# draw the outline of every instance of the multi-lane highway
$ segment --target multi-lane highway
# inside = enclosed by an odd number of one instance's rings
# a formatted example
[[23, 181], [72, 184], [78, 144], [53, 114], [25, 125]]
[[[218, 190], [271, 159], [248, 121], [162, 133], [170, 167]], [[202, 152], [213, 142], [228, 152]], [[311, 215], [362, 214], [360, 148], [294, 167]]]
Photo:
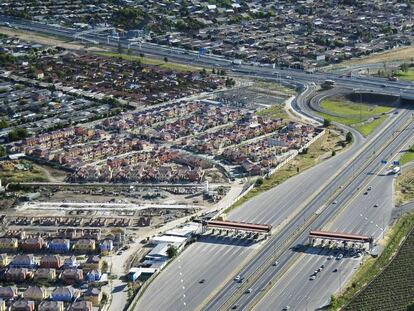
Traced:
[[[391, 213], [392, 203], [389, 189], [393, 177], [376, 175], [381, 168], [379, 162], [380, 158], [390, 158], [413, 134], [412, 128], [397, 132], [411, 119], [411, 112], [403, 110], [400, 114], [391, 116], [386, 128], [375, 137], [367, 140], [356, 134], [356, 141], [349, 150], [291, 179], [277, 187], [251, 200], [229, 215], [229, 219], [270, 223], [275, 227], [275, 233], [269, 241], [254, 245], [235, 239], [215, 237], [206, 238], [192, 245], [166, 268], [150, 285], [136, 306], [137, 310], [193, 310], [205, 305], [205, 310], [221, 310], [236, 305], [240, 309], [252, 308], [258, 302], [257, 310], [274, 310], [285, 305], [291, 305], [297, 310], [304, 310], [308, 307], [314, 308], [326, 303], [329, 295], [337, 290], [359, 263], [355, 258], [326, 263], [329, 269], [338, 268], [339, 274], [328, 271], [312, 282], [308, 281], [308, 271], [326, 261], [326, 255], [322, 252], [317, 254], [292, 252], [290, 246], [305, 242], [307, 233], [312, 228], [327, 228], [371, 234], [378, 238], [383, 232], [383, 224]], [[382, 79], [363, 77], [343, 77], [326, 73], [308, 74], [299, 70], [286, 70], [274, 69], [268, 66], [232, 65], [230, 60], [220, 57], [198, 56], [175, 49], [143, 43], [139, 46], [131, 46], [132, 52], [150, 54], [159, 57], [167, 57], [178, 62], [213, 67], [228, 67], [232, 74], [274, 80], [279, 79], [308, 86], [304, 93], [293, 104], [293, 108], [309, 116], [313, 114], [306, 105], [308, 94], [312, 92], [309, 82], [318, 83], [326, 79], [333, 79], [341, 86], [414, 98], [413, 84], [401, 81], [393, 82]], [[0, 15], [0, 19], [20, 28], [72, 39], [77, 30], [12, 19]], [[128, 46], [127, 41], [86, 33], [84, 38], [109, 47]], [[375, 190], [367, 197], [358, 191], [371, 182]], [[249, 284], [233, 282], [232, 277], [237, 273], [241, 274]], [[374, 198], [383, 201], [376, 209], [370, 207]], [[268, 264], [277, 259], [279, 264], [275, 266]], [[250, 287], [252, 292], [245, 295], [245, 289]]]

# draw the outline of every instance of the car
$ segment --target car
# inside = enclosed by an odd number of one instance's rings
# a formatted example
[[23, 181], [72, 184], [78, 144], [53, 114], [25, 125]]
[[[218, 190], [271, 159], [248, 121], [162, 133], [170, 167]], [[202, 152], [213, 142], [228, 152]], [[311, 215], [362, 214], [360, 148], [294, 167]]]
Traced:
[[247, 289], [245, 293], [248, 294], [252, 292], [252, 288], [248, 288], [250, 289]]
[[374, 204], [374, 207], [378, 207], [378, 204]]
[[336, 267], [333, 271], [334, 273], [338, 272], [338, 269]]
[[290, 76], [286, 76], [286, 80], [287, 79], [291, 80], [293, 78]]
[[398, 114], [400, 112], [396, 111], [395, 110], [394, 114]]
[[364, 195], [367, 195], [368, 193], [368, 191], [366, 191], [365, 190]]
[[283, 308], [282, 311], [285, 311], [290, 310], [290, 306], [287, 306]]
[[334, 204], [334, 205], [338, 203], [337, 200], [335, 200], [331, 203], [333, 204]]
[[238, 308], [238, 307], [237, 303], [236, 305], [233, 305], [232, 308], [234, 310]]
[[201, 284], [205, 283], [205, 279], [200, 279], [202, 280], [199, 280], [200, 285]]
[[332, 255], [331, 255], [326, 259], [331, 260], [332, 260], [334, 256]]
[[367, 189], [368, 191], [372, 190], [372, 186], [369, 186]]
[[313, 275], [308, 279], [310, 280], [314, 280], [317, 278], [315, 277], [317, 276]]
[[336, 260], [341, 260], [343, 258], [343, 254], [342, 253], [340, 254], [336, 257]]
[[234, 278], [234, 281], [239, 282], [241, 281], [241, 277], [242, 276], [238, 275]]
[[325, 268], [325, 265], [323, 263], [320, 268], [323, 269]]
[[317, 271], [318, 271], [318, 273], [322, 271], [322, 268], [320, 266]]
[[277, 266], [279, 263], [280, 262], [276, 261], [273, 263], [273, 266]]

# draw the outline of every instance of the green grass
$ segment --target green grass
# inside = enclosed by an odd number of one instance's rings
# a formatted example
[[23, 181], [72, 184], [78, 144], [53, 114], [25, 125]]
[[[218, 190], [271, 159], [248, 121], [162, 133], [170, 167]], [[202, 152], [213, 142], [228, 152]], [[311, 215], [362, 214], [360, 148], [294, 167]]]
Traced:
[[274, 119], [282, 118], [283, 119], [287, 119], [289, 116], [285, 110], [283, 105], [281, 104], [275, 104], [268, 108], [261, 110], [257, 112], [257, 115], [262, 116], [268, 117]]
[[384, 115], [377, 119], [375, 119], [372, 121], [368, 123], [360, 125], [354, 125], [353, 127], [361, 133], [362, 135], [367, 136], [369, 135], [384, 122], [387, 117], [387, 116]]
[[[412, 230], [414, 226], [414, 214], [407, 214], [401, 218], [388, 234], [387, 243], [381, 255], [376, 259], [368, 259], [360, 269], [356, 273], [349, 283], [349, 285], [340, 297], [332, 299], [330, 310], [337, 310], [343, 306], [345, 310], [406, 310], [406, 306], [412, 302], [413, 298], [413, 288], [414, 276], [412, 265], [414, 258], [414, 234]], [[401, 247], [401, 243], [410, 232], [411, 233]]]
[[399, 206], [406, 203], [412, 202], [414, 199], [414, 169], [410, 168], [412, 169], [404, 169], [402, 170], [402, 174], [396, 179], [395, 186], [395, 192], [396, 202]]
[[410, 149], [401, 156], [400, 161], [401, 165], [403, 165], [410, 162], [414, 161], [414, 147], [413, 145]]
[[330, 131], [321, 137], [321, 138], [310, 146], [307, 153], [299, 155], [272, 175], [271, 175], [269, 179], [264, 179], [263, 184], [259, 187], [254, 188], [225, 211], [225, 214], [236, 208], [261, 193], [269, 190], [290, 178], [308, 169], [317, 164], [321, 161], [321, 155], [332, 152], [331, 151], [338, 148], [338, 144], [342, 141], [339, 135]]
[[334, 114], [345, 117], [356, 119], [359, 121], [363, 121], [375, 116], [385, 113], [389, 112], [392, 108], [383, 106], [378, 106], [366, 104], [361, 104], [352, 102], [345, 100], [334, 100], [326, 99], [321, 102], [321, 107], [328, 112], [332, 112]]
[[408, 81], [414, 81], [414, 69], [410, 69], [406, 72], [399, 71], [397, 74], [397, 75], [399, 78], [400, 79]]
[[171, 62], [170, 61], [166, 62], [162, 60], [152, 58], [136, 56], [136, 55], [121, 54], [112, 52], [98, 52], [97, 54], [102, 56], [111, 57], [115, 57], [120, 58], [131, 61], [139, 61], [143, 64], [157, 66], [164, 69], [179, 71], [185, 72], [192, 71], [199, 71], [203, 69], [201, 67], [197, 67]]

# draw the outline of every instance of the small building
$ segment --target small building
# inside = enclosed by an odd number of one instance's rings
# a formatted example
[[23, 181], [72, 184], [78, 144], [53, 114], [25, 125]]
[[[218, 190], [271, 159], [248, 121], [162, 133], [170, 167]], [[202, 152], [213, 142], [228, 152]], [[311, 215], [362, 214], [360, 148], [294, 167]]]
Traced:
[[103, 241], [99, 244], [101, 254], [106, 255], [107, 255], [113, 251], [113, 241], [108, 239], [107, 239]]
[[93, 309], [93, 305], [92, 302], [88, 301], [77, 301], [73, 303], [72, 303], [69, 309], [69, 311], [90, 311]]
[[32, 272], [29, 269], [25, 268], [10, 268], [6, 271], [5, 276], [6, 280], [12, 282], [23, 282], [30, 278], [32, 276]]
[[8, 266], [10, 262], [10, 259], [8, 255], [6, 254], [0, 254], [0, 268], [4, 268]]
[[83, 270], [81, 269], [71, 268], [73, 269], [65, 269], [62, 274], [62, 280], [67, 284], [73, 284], [81, 282], [84, 278], [83, 274]]
[[94, 252], [96, 249], [96, 244], [95, 240], [91, 239], [78, 239], [73, 246], [73, 250], [77, 252], [86, 252], [86, 253], [90, 252]]
[[64, 302], [62, 301], [43, 301], [39, 304], [38, 309], [38, 311], [64, 311]]
[[54, 239], [49, 243], [48, 247], [51, 252], [58, 253], [65, 253], [70, 251], [70, 240], [68, 239]]
[[100, 280], [102, 275], [100, 271], [98, 270], [92, 270], [87, 273], [86, 278], [88, 282], [96, 282]]
[[65, 269], [70, 268], [77, 268], [79, 265], [77, 261], [76, 256], [73, 256], [73, 255], [69, 257], [64, 259], [64, 262], [63, 266]]
[[56, 301], [71, 302], [79, 296], [79, 292], [77, 290], [70, 286], [66, 286], [68, 287], [59, 287], [55, 289], [52, 293], [51, 297], [52, 301]]
[[51, 282], [55, 281], [57, 276], [56, 271], [56, 269], [52, 268], [40, 268], [36, 270], [35, 275], [35, 279], [38, 280], [42, 280], [51, 281]]
[[101, 290], [97, 288], [94, 288], [89, 290], [84, 294], [84, 298], [89, 301], [92, 302], [93, 306], [97, 307], [100, 305], [102, 298], [103, 295]]
[[47, 245], [43, 238], [41, 237], [37, 237], [33, 238], [28, 238], [25, 240], [23, 242], [21, 246], [24, 251], [29, 252], [38, 252], [42, 250]]
[[100, 257], [100, 256], [95, 255], [93, 256], [89, 256], [86, 261], [82, 266], [85, 271], [97, 270], [101, 270], [102, 266], [102, 261]]
[[33, 268], [35, 265], [34, 256], [31, 254], [27, 254], [29, 255], [16, 255], [12, 261], [10, 265], [11, 267], [18, 268]]
[[18, 291], [16, 286], [5, 286], [7, 287], [0, 286], [0, 298], [7, 301], [7, 300], [14, 299], [18, 296]]
[[42, 257], [40, 261], [40, 267], [45, 268], [51, 268], [60, 269], [63, 265], [63, 259], [58, 255], [46, 255]]
[[14, 251], [18, 249], [18, 240], [17, 238], [13, 238], [3, 237], [4, 238], [0, 238], [0, 250], [2, 251], [7, 250]]
[[26, 300], [41, 301], [47, 299], [49, 296], [48, 290], [46, 288], [35, 286], [31, 286], [25, 290], [23, 294], [23, 298]]
[[149, 252], [145, 257], [146, 260], [159, 261], [165, 261], [169, 259], [167, 252], [168, 248], [172, 245], [169, 243], [160, 243]]
[[13, 303], [11, 307], [11, 311], [34, 311], [35, 309], [35, 302], [30, 300], [18, 300]]

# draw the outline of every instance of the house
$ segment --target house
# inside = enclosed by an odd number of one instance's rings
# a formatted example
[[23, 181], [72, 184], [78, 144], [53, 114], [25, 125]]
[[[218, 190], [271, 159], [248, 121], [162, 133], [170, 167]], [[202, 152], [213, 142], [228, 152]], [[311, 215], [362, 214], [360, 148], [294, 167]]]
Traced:
[[65, 253], [69, 251], [70, 249], [70, 240], [68, 239], [54, 239], [49, 243], [48, 247], [51, 252], [60, 253]]
[[65, 269], [62, 274], [62, 279], [65, 283], [70, 284], [74, 284], [79, 282], [83, 280], [84, 278], [83, 274], [83, 270], [74, 268], [70, 269]]
[[40, 237], [36, 237], [34, 238], [28, 238], [25, 240], [23, 242], [21, 246], [24, 251], [31, 252], [37, 252], [41, 250], [45, 247], [46, 247], [46, 242]]
[[13, 303], [11, 307], [11, 311], [34, 311], [35, 309], [35, 303], [34, 301], [26, 300], [18, 300]]
[[103, 241], [99, 244], [100, 252], [104, 255], [108, 255], [113, 249], [113, 241], [108, 239], [107, 239]]
[[5, 276], [5, 277], [7, 281], [16, 282], [23, 282], [25, 281], [33, 275], [33, 273], [26, 268], [10, 268], [6, 271]]
[[23, 298], [26, 300], [41, 301], [47, 299], [49, 296], [48, 290], [46, 288], [35, 286], [30, 286], [25, 290], [23, 294]]
[[62, 301], [43, 301], [39, 304], [38, 309], [38, 311], [64, 311], [64, 302]]
[[58, 255], [45, 255], [47, 256], [43, 256], [40, 261], [40, 267], [43, 268], [51, 268], [60, 269], [63, 265], [64, 263], [62, 258]]
[[88, 282], [95, 282], [100, 280], [102, 275], [100, 271], [98, 270], [92, 270], [87, 273], [86, 278]]
[[70, 268], [77, 268], [79, 265], [75, 256], [71, 256], [67, 258], [65, 258], [64, 263], [63, 265], [65, 269]]
[[4, 238], [0, 238], [0, 250], [17, 250], [18, 246], [18, 239], [16, 238], [10, 238], [2, 237]]
[[95, 240], [91, 239], [79, 239], [78, 242], [77, 240], [73, 246], [73, 250], [79, 252], [92, 252], [96, 250]]
[[35, 279], [38, 280], [55, 281], [57, 276], [56, 273], [56, 269], [52, 268], [40, 268], [36, 270], [35, 275]]
[[94, 289], [90, 289], [84, 294], [84, 298], [89, 301], [92, 302], [93, 306], [97, 307], [98, 306], [100, 305], [102, 298], [103, 295], [101, 290], [97, 288], [92, 288]]
[[52, 293], [51, 297], [52, 301], [57, 301], [70, 302], [72, 301], [79, 296], [79, 292], [77, 290], [70, 286], [66, 287], [59, 287], [55, 289]]
[[96, 255], [94, 256], [89, 256], [85, 263], [82, 266], [85, 271], [97, 270], [101, 270], [102, 265], [102, 261], [100, 257]]
[[69, 309], [69, 311], [90, 311], [93, 309], [93, 305], [92, 302], [88, 301], [77, 301], [73, 303], [72, 304]]
[[35, 265], [34, 256], [31, 254], [27, 255], [16, 255], [10, 264], [10, 266], [11, 266], [15, 268], [33, 268]]
[[16, 298], [18, 294], [18, 292], [17, 287], [13, 286], [9, 286], [5, 287], [0, 286], [0, 298], [7, 301], [7, 300]]
[[0, 254], [0, 268], [3, 268], [8, 266], [10, 262], [10, 259], [7, 254]]

